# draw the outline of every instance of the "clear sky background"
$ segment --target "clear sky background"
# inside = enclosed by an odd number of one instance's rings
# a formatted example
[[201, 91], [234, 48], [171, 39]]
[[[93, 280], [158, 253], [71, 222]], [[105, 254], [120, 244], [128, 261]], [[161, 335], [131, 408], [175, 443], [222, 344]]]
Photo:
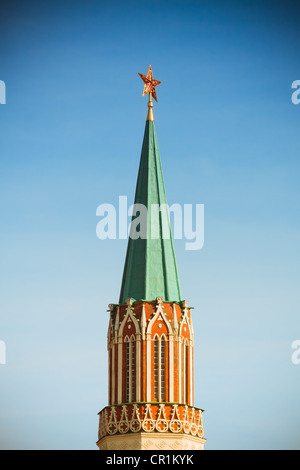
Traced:
[[300, 365], [292, 364], [292, 341], [300, 339], [299, 300], [299, 209], [300, 105], [293, 105], [291, 83], [300, 79], [299, 46], [300, 42], [299, 3], [292, 1], [82, 1], [2, 2], [0, 20], [0, 79], [6, 83], [6, 105], [0, 105], [0, 165], [1, 256], [0, 339], [6, 343], [6, 365], [0, 365], [0, 449], [96, 449], [98, 413], [107, 403], [107, 362], [106, 337], [108, 322], [107, 305], [118, 302], [127, 240], [99, 240], [96, 235], [96, 208], [103, 203], [117, 204], [120, 194], [133, 200], [147, 109], [147, 98], [142, 98], [143, 83], [137, 73], [146, 73], [151, 62], [155, 78], [163, 82], [157, 89], [158, 103], [154, 103], [154, 114], [169, 204], [205, 204], [205, 242], [202, 251], [185, 251], [185, 240], [174, 241], [183, 297], [192, 304], [195, 335], [195, 406], [205, 409], [204, 418], [206, 449], [300, 449]]

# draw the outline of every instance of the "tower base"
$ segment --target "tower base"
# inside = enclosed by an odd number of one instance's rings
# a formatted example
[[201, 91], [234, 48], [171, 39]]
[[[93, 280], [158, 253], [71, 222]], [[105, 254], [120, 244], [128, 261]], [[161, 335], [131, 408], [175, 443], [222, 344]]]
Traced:
[[98, 441], [97, 444], [100, 450], [157, 450], [161, 451], [166, 450], [204, 450], [205, 439], [199, 437], [183, 434], [176, 434], [168, 432], [164, 433], [158, 432], [152, 433], [140, 432], [138, 433], [132, 433], [112, 435], [107, 435]]

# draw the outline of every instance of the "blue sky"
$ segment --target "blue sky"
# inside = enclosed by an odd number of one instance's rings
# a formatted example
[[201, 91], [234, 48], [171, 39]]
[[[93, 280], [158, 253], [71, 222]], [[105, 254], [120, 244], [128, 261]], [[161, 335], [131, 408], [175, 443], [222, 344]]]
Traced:
[[106, 333], [108, 322], [107, 305], [118, 301], [127, 241], [123, 240], [99, 240], [96, 236], [96, 208], [103, 203], [116, 204], [120, 195], [127, 195], [129, 202], [133, 200], [147, 109], [147, 98], [142, 98], [143, 84], [137, 72], [146, 73], [151, 62], [155, 78], [163, 82], [157, 89], [158, 103], [154, 103], [154, 114], [169, 204], [205, 204], [205, 242], [202, 251], [186, 251], [184, 239], [174, 241], [183, 297], [192, 304], [195, 335], [195, 405], [205, 409], [204, 420], [207, 449], [300, 449], [299, 367], [291, 362], [292, 342], [300, 338], [299, 303], [299, 204], [300, 106], [291, 103], [292, 81], [300, 79], [299, 52], [299, 9], [292, 1], [153, 1], [142, 1], [114, 1], [10, 2], [0, 10], [0, 79], [6, 83], [6, 105], [0, 105], [0, 156], [1, 262], [0, 339], [6, 343], [6, 365], [0, 365], [0, 448], [5, 449], [96, 449], [98, 413], [107, 403]]

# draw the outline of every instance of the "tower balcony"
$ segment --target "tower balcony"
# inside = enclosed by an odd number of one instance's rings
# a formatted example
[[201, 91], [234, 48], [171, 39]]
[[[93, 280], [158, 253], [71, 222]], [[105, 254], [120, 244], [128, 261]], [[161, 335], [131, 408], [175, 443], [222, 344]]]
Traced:
[[[99, 412], [99, 428], [97, 445], [101, 448], [108, 448], [101, 446], [106, 437], [129, 434], [136, 434], [151, 435], [151, 440], [156, 435], [160, 435], [172, 437], [176, 435], [183, 437], [191, 436], [200, 447], [205, 443], [202, 418], [203, 410], [183, 404], [151, 402], [153, 403], [133, 403], [107, 406]], [[176, 447], [176, 438], [173, 443]]]

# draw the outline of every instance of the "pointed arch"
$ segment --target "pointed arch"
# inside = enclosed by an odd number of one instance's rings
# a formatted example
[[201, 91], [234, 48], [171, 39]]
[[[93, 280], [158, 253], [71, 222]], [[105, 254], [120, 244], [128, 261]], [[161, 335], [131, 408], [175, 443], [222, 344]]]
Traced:
[[189, 332], [189, 337], [192, 342], [193, 340], [193, 329], [192, 320], [189, 318], [188, 313], [188, 309], [185, 308], [184, 311], [182, 318], [179, 325], [179, 329], [178, 333], [180, 337], [182, 334], [182, 329], [185, 323], [187, 324]]
[[126, 313], [124, 316], [123, 320], [121, 322], [119, 327], [118, 336], [122, 336], [125, 325], [127, 322], [127, 321], [129, 317], [131, 322], [132, 321], [135, 327], [135, 331], [137, 335], [138, 333], [139, 335], [140, 331], [139, 323], [136, 318], [132, 313], [130, 306], [128, 306]]
[[154, 324], [161, 314], [162, 321], [166, 324], [167, 330], [169, 335], [173, 335], [173, 330], [171, 325], [167, 318], [165, 313], [164, 312], [161, 304], [158, 304], [155, 313], [149, 322], [145, 333], [150, 334], [152, 333], [152, 328]]

